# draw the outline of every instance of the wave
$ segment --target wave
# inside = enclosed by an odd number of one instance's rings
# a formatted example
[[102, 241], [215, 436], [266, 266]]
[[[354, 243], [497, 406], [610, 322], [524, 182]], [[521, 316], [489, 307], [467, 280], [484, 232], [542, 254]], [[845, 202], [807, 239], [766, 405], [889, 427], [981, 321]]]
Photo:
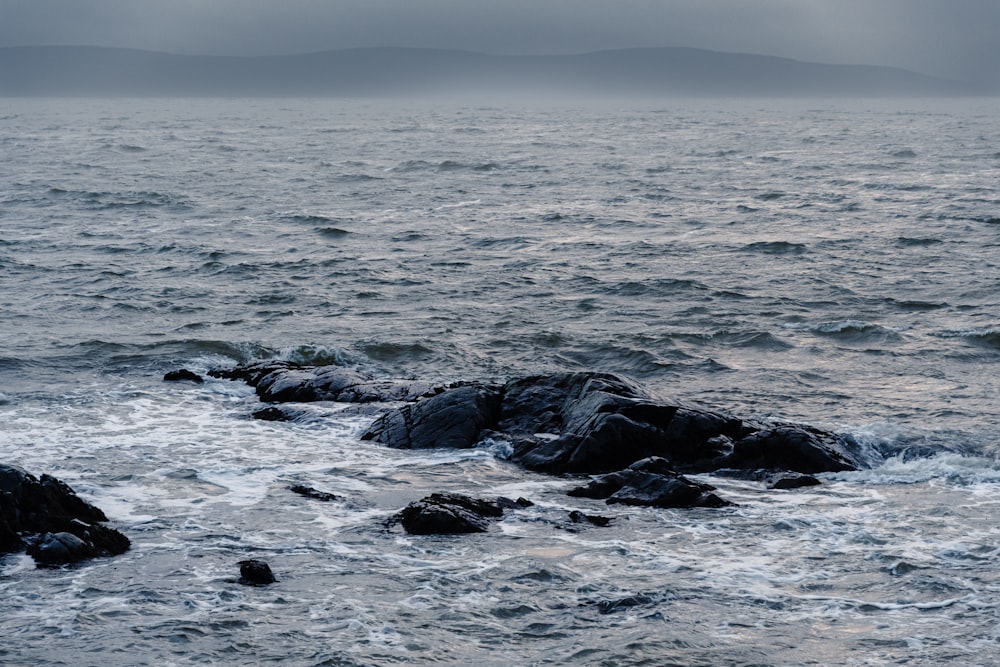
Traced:
[[594, 370], [621, 373], [637, 378], [661, 377], [665, 370], [681, 367], [698, 366], [698, 372], [708, 372], [726, 369], [720, 365], [692, 356], [679, 349], [653, 350], [637, 345], [604, 343], [568, 345], [556, 334], [549, 336], [550, 347], [559, 348], [554, 358], [562, 364], [561, 369], [572, 368], [588, 371]]
[[337, 227], [328, 226], [330, 227], [318, 227], [314, 230], [320, 235], [329, 238], [341, 238], [352, 233], [348, 231]]
[[688, 279], [660, 278], [646, 281], [625, 281], [609, 285], [599, 283], [599, 291], [603, 294], [631, 297], [649, 295], [670, 295], [690, 291], [708, 291], [709, 287], [699, 281]]
[[920, 247], [934, 245], [943, 243], [943, 240], [935, 238], [925, 237], [918, 238], [908, 237], [899, 237], [895, 240], [899, 245], [911, 247]]
[[1000, 350], [1000, 328], [988, 328], [982, 329], [959, 331], [946, 331], [935, 334], [942, 338], [958, 338], [967, 341], [972, 344], [992, 349]]
[[346, 173], [344, 174], [340, 174], [334, 177], [334, 181], [342, 183], [355, 183], [377, 181], [385, 180], [382, 177], [370, 175], [365, 173]]
[[453, 160], [445, 160], [435, 163], [424, 160], [407, 160], [387, 170], [393, 172], [407, 172], [428, 171], [451, 172], [463, 171], [478, 172], [493, 172], [502, 170], [502, 165], [491, 161], [487, 162], [469, 163]]
[[802, 329], [819, 336], [830, 338], [845, 342], [877, 342], [897, 339], [901, 337], [898, 331], [876, 324], [851, 319], [845, 320], [823, 322], [809, 325], [793, 324], [783, 325], [788, 329]]
[[748, 244], [741, 248], [742, 251], [777, 255], [790, 254], [803, 254], [808, 252], [808, 248], [805, 244], [783, 241], [761, 241]]
[[780, 351], [794, 348], [795, 345], [783, 339], [768, 332], [754, 331], [723, 331], [718, 332], [669, 334], [671, 339], [677, 340], [704, 346], [711, 345], [719, 345], [729, 347], [755, 349], [767, 351]]
[[307, 224], [321, 226], [336, 224], [343, 222], [342, 218], [333, 217], [321, 214], [301, 213], [289, 213], [280, 215], [279, 219], [285, 222]]
[[46, 194], [47, 199], [53, 201], [66, 200], [78, 202], [86, 209], [95, 210], [110, 210], [126, 208], [169, 208], [175, 210], [190, 210], [193, 206], [192, 202], [184, 197], [172, 194], [153, 191], [131, 191], [121, 192], [78, 190], [69, 190], [57, 187], [50, 187]]
[[362, 351], [371, 359], [375, 361], [396, 363], [404, 361], [418, 361], [426, 359], [434, 354], [434, 350], [420, 343], [407, 343], [409, 344], [386, 342], [369, 342], [362, 345]]

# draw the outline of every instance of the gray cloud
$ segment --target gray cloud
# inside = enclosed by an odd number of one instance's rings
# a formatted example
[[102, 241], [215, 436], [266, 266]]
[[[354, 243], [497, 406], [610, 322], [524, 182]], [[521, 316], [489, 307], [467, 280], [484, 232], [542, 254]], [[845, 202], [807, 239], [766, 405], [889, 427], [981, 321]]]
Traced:
[[131, 47], [180, 53], [250, 55], [292, 53], [364, 46], [419, 46], [506, 53], [566, 53], [635, 46], [682, 46], [769, 54], [821, 62], [881, 64], [905, 67], [926, 73], [970, 79], [1000, 80], [994, 70], [1000, 59], [1000, 2], [993, 0], [670, 0], [506, 0], [499, 2], [477, 0], [170, 0], [0, 0], [0, 46], [39, 44], [80, 44]]

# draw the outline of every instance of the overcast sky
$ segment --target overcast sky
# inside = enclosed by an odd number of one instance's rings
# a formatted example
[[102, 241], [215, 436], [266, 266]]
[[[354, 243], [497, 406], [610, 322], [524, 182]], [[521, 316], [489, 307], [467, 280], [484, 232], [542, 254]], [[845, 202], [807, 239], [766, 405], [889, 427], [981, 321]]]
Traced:
[[129, 47], [188, 54], [267, 55], [367, 46], [419, 46], [503, 53], [556, 54], [638, 46], [681, 46], [775, 55], [819, 62], [894, 65], [930, 74], [975, 80], [1000, 81], [1000, 0], [0, 0], [0, 46], [63, 44]]

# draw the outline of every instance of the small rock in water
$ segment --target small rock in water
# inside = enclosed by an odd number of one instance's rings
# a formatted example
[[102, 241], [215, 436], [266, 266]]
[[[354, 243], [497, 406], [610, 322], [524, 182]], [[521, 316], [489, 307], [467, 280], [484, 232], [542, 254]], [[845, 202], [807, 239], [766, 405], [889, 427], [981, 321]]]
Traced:
[[246, 585], [265, 585], [273, 583], [277, 581], [272, 572], [269, 566], [265, 561], [254, 559], [239, 561], [241, 577], [239, 582]]
[[251, 413], [251, 417], [256, 420], [280, 422], [290, 421], [289, 417], [281, 408], [270, 406]]
[[188, 381], [196, 383], [203, 383], [204, 379], [196, 373], [186, 369], [178, 369], [180, 370], [170, 371], [164, 375], [164, 381]]
[[325, 502], [336, 500], [341, 499], [334, 494], [317, 490], [311, 487], [303, 485], [293, 485], [288, 488], [293, 492], [308, 498]]
[[477, 499], [459, 494], [447, 493], [436, 493], [417, 501], [411, 503], [394, 517], [408, 533], [421, 535], [434, 534], [449, 534], [485, 532], [491, 523], [503, 515], [503, 507], [498, 503]]
[[765, 478], [765, 483], [768, 489], [781, 490], [787, 490], [819, 485], [821, 484], [820, 480], [811, 475], [795, 473], [776, 473]]
[[534, 506], [533, 502], [522, 497], [519, 497], [515, 500], [504, 497], [499, 497], [496, 502], [502, 509], [523, 509]]
[[569, 517], [574, 523], [582, 523], [587, 522], [600, 527], [607, 527], [612, 520], [611, 518], [598, 515], [589, 515], [577, 510], [570, 512]]

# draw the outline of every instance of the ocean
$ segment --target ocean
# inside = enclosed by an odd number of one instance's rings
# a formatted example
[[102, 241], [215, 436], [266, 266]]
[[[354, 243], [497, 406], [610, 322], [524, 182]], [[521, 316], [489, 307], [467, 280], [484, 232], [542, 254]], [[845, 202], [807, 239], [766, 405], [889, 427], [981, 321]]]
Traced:
[[[24, 553], [0, 556], [0, 665], [122, 665], [1000, 665], [1000, 103], [995, 99], [887, 100], [454, 100], [243, 99], [3, 99], [0, 117], [0, 461], [61, 478], [105, 512], [134, 545], [125, 555], [41, 570]], [[277, 424], [248, 417], [260, 404], [252, 388], [234, 380], [164, 383], [163, 373], [185, 367], [199, 373], [261, 359], [344, 365], [379, 377], [501, 381], [531, 374], [576, 370], [620, 372], [668, 398], [736, 415], [796, 421], [849, 434], [878, 455], [872, 470], [823, 474], [818, 488], [771, 492], [754, 482], [698, 474], [738, 507], [715, 509], [624, 508], [565, 495], [579, 480], [528, 472], [507, 461], [502, 447], [400, 452], [359, 438], [377, 412], [338, 404], [313, 404], [306, 419]], [[486, 534], [413, 537], [385, 523], [409, 502], [438, 491], [529, 499], [535, 506], [508, 514]], [[265, 588], [238, 585], [239, 560], [266, 559], [279, 581]], [[608, 527], [572, 524], [572, 509], [612, 517]], [[288, 491], [300, 483], [341, 497], [325, 504]]]

